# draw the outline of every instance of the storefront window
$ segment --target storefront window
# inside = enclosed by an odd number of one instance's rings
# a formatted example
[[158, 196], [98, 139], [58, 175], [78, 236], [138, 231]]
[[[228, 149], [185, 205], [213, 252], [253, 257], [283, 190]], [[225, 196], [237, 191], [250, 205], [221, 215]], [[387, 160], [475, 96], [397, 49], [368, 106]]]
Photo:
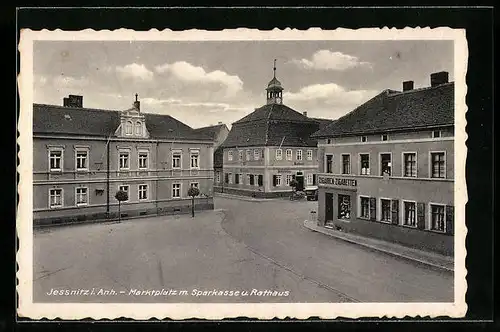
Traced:
[[390, 200], [382, 199], [381, 202], [381, 220], [385, 222], [390, 222], [391, 220], [391, 202]]
[[370, 205], [369, 198], [367, 197], [362, 197], [360, 198], [361, 206], [361, 212], [360, 217], [363, 218], [369, 218], [370, 216]]
[[351, 209], [351, 207], [350, 196], [346, 195], [343, 195], [339, 194], [338, 197], [338, 219], [350, 219]]

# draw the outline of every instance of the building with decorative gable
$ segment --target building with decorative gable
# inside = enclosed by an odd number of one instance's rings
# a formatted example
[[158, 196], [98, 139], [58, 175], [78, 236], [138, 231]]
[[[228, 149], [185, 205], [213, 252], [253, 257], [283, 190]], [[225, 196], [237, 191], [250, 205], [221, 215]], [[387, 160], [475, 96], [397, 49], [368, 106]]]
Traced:
[[426, 249], [448, 255], [453, 255], [454, 243], [454, 83], [448, 81], [448, 72], [431, 73], [429, 87], [414, 89], [412, 81], [403, 82], [403, 91], [386, 90], [313, 135], [318, 140], [320, 164], [318, 178], [319, 193], [318, 224], [322, 226], [359, 234], [422, 249]]
[[121, 190], [128, 192], [128, 201], [121, 203], [122, 218], [142, 215], [183, 213], [190, 211], [191, 201], [187, 194], [189, 186], [198, 186], [202, 195], [195, 200], [195, 209], [213, 209], [213, 159], [214, 143], [213, 138], [197, 131], [170, 116], [142, 112], [137, 96], [132, 108], [122, 111], [83, 108], [83, 97], [71, 95], [64, 99], [64, 106], [39, 104], [33, 104], [33, 207], [35, 223], [54, 223], [83, 221], [89, 219], [117, 218], [118, 202], [115, 198], [116, 191]]

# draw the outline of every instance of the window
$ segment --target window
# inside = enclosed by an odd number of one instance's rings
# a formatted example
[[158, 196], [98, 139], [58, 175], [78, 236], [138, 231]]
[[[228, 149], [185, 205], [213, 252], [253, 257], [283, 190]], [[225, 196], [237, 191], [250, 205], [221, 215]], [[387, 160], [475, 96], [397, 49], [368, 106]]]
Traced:
[[309, 161], [313, 159], [313, 151], [311, 150], [307, 150], [307, 160], [309, 160]]
[[391, 154], [389, 153], [383, 153], [381, 154], [380, 155], [380, 162], [381, 160], [380, 166], [381, 172], [380, 170], [380, 175], [384, 175], [384, 173], [388, 173], [386, 174], [391, 175]]
[[260, 158], [260, 150], [256, 150], [258, 149], [254, 150], [254, 160], [259, 160]]
[[191, 152], [190, 159], [190, 167], [193, 168], [199, 168], [199, 153], [197, 152]]
[[431, 177], [434, 178], [444, 178], [445, 176], [445, 153], [443, 152], [435, 152], [431, 153]]
[[228, 151], [228, 161], [232, 161], [233, 159], [233, 151]]
[[263, 175], [259, 174], [261, 175], [258, 175], [258, 186], [263, 186]]
[[49, 159], [50, 171], [61, 171], [62, 169], [62, 161], [63, 151], [61, 150], [51, 150], [49, 153]]
[[385, 199], [381, 199], [381, 221], [386, 222], [390, 222], [391, 220], [391, 200]]
[[387, 141], [388, 139], [388, 135], [386, 134], [382, 134], [381, 137], [382, 142], [383, 141]]
[[172, 168], [177, 168], [177, 169], [181, 168], [181, 152], [174, 152], [172, 155]]
[[[119, 191], [123, 191], [126, 192], [128, 197], [130, 198], [129, 195], [130, 197], [129, 192], [129, 185], [120, 185], [118, 189]], [[128, 199], [127, 200], [128, 202]]]
[[350, 174], [351, 163], [350, 162], [350, 155], [348, 154], [342, 154], [342, 174]]
[[76, 195], [76, 205], [78, 206], [83, 205], [87, 205], [88, 203], [88, 189], [85, 187], [78, 187], [75, 189]]
[[370, 158], [369, 154], [360, 154], [360, 165], [361, 175], [370, 175]]
[[138, 159], [138, 165], [139, 169], [147, 169], [148, 167], [148, 152], [140, 151], [139, 150]]
[[416, 227], [416, 206], [415, 202], [404, 202], [404, 215], [403, 224], [407, 226]]
[[246, 150], [246, 159], [247, 161], [251, 160], [251, 150]]
[[228, 173], [228, 178], [229, 182], [227, 183], [232, 184], [233, 182], [233, 178], [232, 173]]
[[362, 136], [361, 138], [361, 142], [367, 142], [367, 136]]
[[148, 187], [146, 184], [140, 184], [138, 187], [138, 194], [139, 200], [146, 200], [148, 197], [147, 191]]
[[180, 198], [181, 196], [181, 184], [179, 183], [173, 183], [172, 186], [172, 197], [175, 198]]
[[249, 176], [249, 183], [250, 185], [254, 185], [254, 176], [255, 175], [251, 174]]
[[229, 174], [227, 173], [225, 173], [225, 183], [228, 184], [229, 182]]
[[247, 174], [247, 179], [246, 184], [248, 184], [249, 186], [250, 182], [250, 174]]
[[49, 202], [50, 208], [61, 207], [63, 206], [63, 193], [62, 189], [58, 188], [53, 188], [49, 190]]
[[240, 150], [238, 152], [238, 160], [241, 161], [243, 160], [243, 152], [244, 151]]
[[351, 209], [351, 205], [350, 196], [346, 195], [339, 194], [338, 197], [338, 219], [345, 220], [350, 218]]
[[122, 169], [129, 169], [129, 152], [120, 152], [119, 155], [119, 168]]
[[216, 174], [216, 182], [219, 183], [221, 182], [221, 174], [222, 173], [218, 172]]
[[445, 206], [441, 205], [430, 204], [431, 216], [431, 230], [443, 232], [445, 231]]
[[282, 160], [282, 151], [281, 149], [277, 149], [276, 152], [276, 160]]
[[367, 197], [360, 197], [360, 207], [361, 205], [360, 213], [360, 217], [363, 218], [369, 219], [370, 217], [370, 199]]
[[234, 183], [237, 184], [241, 183], [240, 182], [240, 174], [235, 174], [235, 179]]
[[326, 160], [326, 173], [333, 173], [333, 155], [330, 154], [325, 156]]
[[314, 174], [310, 173], [306, 175], [306, 181], [307, 185], [313, 185], [313, 175]]
[[403, 175], [406, 177], [416, 177], [417, 175], [417, 168], [416, 153], [403, 153], [404, 170]]
[[285, 178], [285, 184], [286, 186], [290, 186], [290, 181], [291, 183], [292, 176], [291, 174], [287, 174]]
[[432, 137], [435, 138], [439, 138], [443, 135], [442, 134], [440, 130], [434, 130], [432, 133]]
[[135, 125], [135, 134], [139, 136], [142, 136], [142, 126], [141, 122], [137, 122]]
[[292, 151], [291, 149], [287, 149], [286, 152], [286, 160], [292, 160]]
[[133, 125], [131, 121], [127, 121], [126, 126], [126, 132], [125, 130], [126, 135], [132, 135], [132, 129]]
[[239, 184], [244, 184], [244, 179], [243, 174], [239, 173], [241, 174], [237, 174], [239, 179], [237, 180], [239, 180]]
[[274, 175], [274, 186], [281, 186], [282, 180], [282, 175]]
[[331, 144], [332, 140], [331, 142], [331, 139], [328, 139], [326, 140], [327, 144]]
[[76, 152], [76, 170], [88, 170], [88, 151], [78, 150]]
[[296, 153], [296, 159], [300, 161], [302, 160], [302, 150], [297, 150]]
[[192, 182], [191, 184], [190, 182], [190, 187], [193, 188], [198, 188], [199, 190], [199, 183], [197, 182]]

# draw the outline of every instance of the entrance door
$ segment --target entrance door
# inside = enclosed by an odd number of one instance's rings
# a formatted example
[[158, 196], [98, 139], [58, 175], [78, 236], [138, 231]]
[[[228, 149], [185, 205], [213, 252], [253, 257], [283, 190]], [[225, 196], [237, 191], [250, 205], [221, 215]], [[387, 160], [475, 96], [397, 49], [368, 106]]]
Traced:
[[304, 189], [304, 176], [302, 172], [297, 172], [297, 173], [295, 178], [297, 182], [297, 185], [296, 190], [299, 191], [303, 191]]
[[330, 225], [333, 221], [333, 194], [331, 193], [325, 193], [325, 225]]

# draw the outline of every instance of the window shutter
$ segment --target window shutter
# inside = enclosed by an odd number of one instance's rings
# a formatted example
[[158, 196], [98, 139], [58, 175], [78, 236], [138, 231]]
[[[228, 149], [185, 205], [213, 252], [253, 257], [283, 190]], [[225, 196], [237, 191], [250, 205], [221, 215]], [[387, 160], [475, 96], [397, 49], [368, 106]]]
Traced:
[[446, 208], [446, 233], [449, 234], [454, 234], [454, 206], [451, 206], [447, 205]]
[[420, 229], [425, 229], [425, 203], [420, 203], [422, 202], [418, 203], [417, 204], [417, 228]]
[[263, 175], [258, 175], [258, 185], [261, 186], [263, 185]]
[[316, 185], [316, 174], [313, 174], [313, 185]]
[[273, 175], [273, 186], [276, 186], [277, 182], [277, 176], [275, 175]]
[[369, 200], [370, 206], [370, 220], [375, 221], [376, 219], [376, 198], [372, 197], [371, 196]]
[[399, 200], [395, 199], [393, 199], [392, 202], [392, 214], [391, 219], [393, 224], [399, 224]]

